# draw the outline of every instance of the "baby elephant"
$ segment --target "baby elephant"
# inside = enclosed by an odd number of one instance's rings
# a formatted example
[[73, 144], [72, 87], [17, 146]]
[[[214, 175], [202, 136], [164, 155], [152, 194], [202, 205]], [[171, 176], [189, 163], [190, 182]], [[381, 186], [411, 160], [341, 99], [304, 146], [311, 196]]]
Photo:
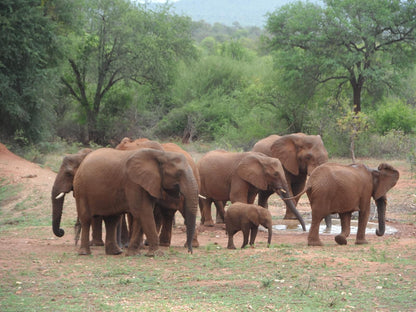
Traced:
[[242, 230], [244, 236], [244, 240], [241, 248], [244, 248], [248, 243], [249, 234], [251, 230], [250, 245], [253, 245], [257, 234], [259, 224], [268, 229], [268, 246], [270, 245], [272, 236], [272, 217], [268, 209], [254, 204], [247, 204], [239, 202], [234, 202], [225, 213], [225, 217], [226, 231], [228, 235], [228, 249], [236, 249], [233, 241], [233, 237], [238, 231]]

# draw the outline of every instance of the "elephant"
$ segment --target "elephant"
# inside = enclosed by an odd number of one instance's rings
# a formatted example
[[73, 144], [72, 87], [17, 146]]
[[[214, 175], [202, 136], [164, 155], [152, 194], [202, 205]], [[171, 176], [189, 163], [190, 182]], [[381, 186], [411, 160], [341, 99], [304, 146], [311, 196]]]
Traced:
[[[74, 154], [69, 154], [64, 157], [62, 163], [55, 179], [51, 194], [52, 206], [52, 217], [53, 231], [56, 236], [61, 237], [64, 235], [64, 231], [59, 229], [60, 219], [61, 218], [64, 200], [65, 195], [73, 190], [73, 180], [76, 172], [83, 159], [93, 150], [89, 148], [85, 148]], [[92, 239], [89, 244], [92, 246], [104, 246], [104, 243], [102, 239], [102, 231], [101, 226], [102, 220], [102, 216], [95, 216], [92, 222]], [[79, 218], [74, 226], [75, 230], [75, 245], [77, 245], [81, 228]], [[120, 234], [119, 241], [119, 245], [125, 245], [128, 241], [128, 237]], [[120, 232], [124, 234], [128, 231], [124, 218], [121, 227], [126, 230]]]
[[[303, 133], [296, 133], [281, 136], [272, 135], [260, 140], [253, 146], [252, 151], [264, 153], [266, 155], [279, 159], [283, 166], [290, 193], [294, 196], [298, 194], [304, 189], [307, 178], [316, 167], [328, 161], [328, 154], [325, 148], [322, 140], [319, 135], [307, 135]], [[269, 190], [259, 192], [258, 203], [260, 206], [267, 207], [267, 202], [269, 197], [273, 192]], [[287, 205], [286, 210], [285, 219], [295, 219], [296, 217]], [[298, 197], [294, 202], [297, 206]]]
[[[201, 185], [200, 194], [204, 197], [199, 199], [201, 214], [205, 220], [204, 225], [213, 225], [211, 213], [211, 203], [214, 201], [231, 201], [231, 203], [238, 202], [253, 204], [255, 198], [260, 190], [266, 191], [275, 192], [283, 199], [289, 196], [289, 190], [281, 162], [277, 159], [257, 152], [229, 152], [222, 150], [216, 150], [206, 153], [197, 163], [197, 165], [201, 180]], [[302, 226], [303, 230], [306, 230], [303, 218], [297, 210], [293, 201], [287, 201], [287, 205], [292, 209]]]
[[[177, 210], [182, 211], [184, 201], [180, 199], [175, 199], [168, 196], [166, 198], [157, 200], [155, 211], [156, 224], [157, 228], [160, 233], [159, 237], [161, 246], [170, 246], [171, 240], [172, 227], [174, 222], [174, 216]], [[184, 155], [188, 163], [191, 168], [198, 186], [198, 190], [200, 187], [200, 179], [198, 170], [196, 164], [191, 155], [176, 144], [172, 143], [160, 143], [143, 138], [133, 140], [127, 137], [122, 139], [119, 145], [117, 145], [116, 149], [123, 150], [135, 150], [143, 148], [152, 148], [165, 151], [180, 153]], [[197, 233], [195, 230], [195, 235], [192, 243], [193, 247], [199, 247], [199, 243], [197, 239]]]
[[308, 237], [308, 245], [313, 246], [321, 246], [323, 245], [319, 237], [319, 226], [322, 219], [329, 214], [338, 213], [341, 220], [341, 233], [335, 237], [335, 241], [341, 245], [347, 244], [347, 238], [350, 233], [350, 227], [351, 215], [353, 211], [359, 211], [358, 223], [358, 227], [355, 244], [367, 244], [365, 237], [365, 232], [370, 213], [371, 196], [375, 201], [377, 207], [379, 226], [376, 232], [377, 236], [384, 236], [385, 228], [385, 216], [387, 203], [386, 194], [397, 182], [399, 178], [399, 172], [389, 164], [381, 163], [377, 169], [372, 169], [363, 164], [344, 165], [335, 163], [326, 163], [316, 168], [310, 176], [303, 191], [296, 196], [300, 196], [306, 192], [310, 201], [312, 212], [312, 219]]
[[[82, 231], [81, 236], [81, 244], [78, 254], [87, 255], [91, 253], [88, 241], [91, 222], [94, 216], [98, 215], [103, 216], [106, 228], [105, 254], [120, 254], [121, 250], [116, 242], [115, 231], [121, 213], [129, 213], [132, 217], [131, 238], [126, 255], [132, 255], [139, 254], [139, 232], [141, 228], [146, 235], [149, 243], [149, 249], [146, 255], [151, 256], [163, 253], [159, 250], [159, 241], [152, 209], [158, 200], [167, 194], [174, 199], [181, 196], [184, 203], [182, 212], [185, 220], [188, 252], [192, 252], [192, 238], [194, 234], [198, 199], [198, 187], [191, 169], [185, 158], [182, 154], [151, 149], [144, 149], [129, 151], [122, 151], [109, 148], [102, 148], [88, 154], [79, 166], [74, 178], [74, 194], [76, 201], [78, 216], [81, 222]], [[59, 223], [55, 226], [59, 227]]]
[[[64, 157], [59, 170], [56, 177], [53, 185], [51, 194], [52, 208], [52, 222], [53, 230], [54, 234], [58, 237], [62, 237], [64, 234], [64, 230], [59, 228], [59, 226], [61, 219], [64, 200], [65, 195], [73, 190], [73, 182], [75, 174], [79, 166], [86, 156], [94, 150], [86, 148], [81, 150], [75, 154], [69, 154]], [[93, 237], [92, 244], [95, 245], [104, 245], [100, 234], [99, 237]]]
[[[270, 245], [272, 237], [272, 217], [269, 210], [258, 205], [236, 202], [231, 204], [225, 213], [225, 217], [226, 231], [228, 235], [228, 242], [227, 249], [236, 249], [233, 240], [234, 234], [241, 230], [244, 238], [241, 248], [244, 248], [248, 243], [253, 247], [258, 230], [260, 224], [268, 229], [268, 246]], [[249, 233], [250, 235], [250, 243], [249, 240]]]

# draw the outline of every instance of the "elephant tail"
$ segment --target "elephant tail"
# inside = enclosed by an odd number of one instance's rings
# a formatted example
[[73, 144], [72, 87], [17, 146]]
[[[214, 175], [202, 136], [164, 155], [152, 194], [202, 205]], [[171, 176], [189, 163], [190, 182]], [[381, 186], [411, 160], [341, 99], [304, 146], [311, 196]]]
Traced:
[[286, 201], [289, 200], [294, 200], [299, 198], [311, 188], [307, 187], [306, 188], [296, 195], [290, 197], [284, 198], [282, 199]]

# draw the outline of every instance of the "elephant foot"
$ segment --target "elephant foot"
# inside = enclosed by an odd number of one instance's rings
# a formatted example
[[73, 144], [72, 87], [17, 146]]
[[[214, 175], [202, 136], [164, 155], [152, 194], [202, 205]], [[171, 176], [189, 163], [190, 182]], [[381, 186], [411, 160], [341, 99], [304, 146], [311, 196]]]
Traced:
[[78, 252], [78, 255], [90, 255], [91, 253], [90, 249], [89, 248], [81, 247]]
[[125, 252], [125, 256], [130, 256], [128, 257], [133, 256], [139, 255], [141, 254], [139, 249], [127, 249], [126, 254]]
[[335, 236], [335, 241], [340, 245], [347, 245], [347, 241], [345, 236], [343, 235], [339, 235]]
[[149, 250], [146, 254], [145, 256], [150, 257], [155, 257], [155, 256], [159, 257], [164, 256], [164, 252], [161, 250], [160, 249], [152, 250], [149, 249]]
[[200, 224], [204, 224], [202, 225], [209, 227], [213, 227], [214, 225], [214, 224], [213, 220], [207, 220], [203, 223]]
[[108, 255], [118, 255], [122, 253], [122, 251], [118, 246], [116, 247], [106, 247], [105, 252]]
[[319, 240], [312, 239], [308, 239], [308, 246], [323, 246], [323, 245], [322, 241], [318, 239]]
[[192, 247], [198, 248], [200, 245], [197, 239], [194, 238], [192, 241]]
[[355, 243], [356, 244], [358, 245], [363, 244], [368, 244], [368, 241], [365, 239], [357, 239]]
[[161, 246], [166, 247], [170, 247], [170, 242], [162, 242], [162, 241], [158, 244]]
[[90, 241], [89, 244], [91, 246], [104, 246], [104, 243], [102, 239], [94, 239]]
[[218, 216], [216, 219], [216, 223], [218, 224], [222, 224], [225, 223], [224, 219]]

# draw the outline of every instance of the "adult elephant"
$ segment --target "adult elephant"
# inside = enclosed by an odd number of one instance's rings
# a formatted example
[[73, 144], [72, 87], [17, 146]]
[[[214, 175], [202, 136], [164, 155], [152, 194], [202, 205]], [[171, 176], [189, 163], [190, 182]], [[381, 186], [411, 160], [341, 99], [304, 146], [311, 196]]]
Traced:
[[350, 233], [350, 227], [351, 215], [353, 211], [359, 211], [358, 226], [356, 240], [356, 244], [366, 244], [365, 232], [369, 217], [370, 211], [371, 196], [375, 200], [378, 212], [379, 228], [375, 231], [378, 236], [384, 235], [385, 230], [386, 194], [397, 182], [399, 178], [399, 173], [396, 169], [389, 165], [384, 163], [380, 164], [377, 169], [371, 169], [362, 164], [344, 165], [332, 163], [327, 163], [314, 170], [309, 178], [304, 191], [296, 196], [299, 196], [306, 192], [310, 201], [312, 212], [312, 220], [308, 238], [308, 245], [315, 246], [323, 245], [319, 238], [319, 226], [322, 219], [329, 214], [338, 213], [341, 220], [341, 233], [335, 237], [335, 241], [342, 246], [348, 243], [346, 239]]
[[[307, 178], [316, 167], [328, 161], [328, 154], [325, 148], [322, 140], [319, 135], [307, 135], [303, 133], [296, 133], [282, 136], [275, 135], [271, 135], [259, 141], [253, 146], [252, 151], [264, 153], [266, 155], [279, 159], [282, 163], [289, 188], [290, 194], [297, 195], [304, 189]], [[259, 192], [258, 204], [266, 208], [269, 196], [274, 192], [267, 190]], [[286, 205], [286, 210], [285, 219], [295, 219], [296, 217], [292, 212], [291, 208]], [[296, 198], [295, 202], [297, 203], [300, 198]]]
[[[279, 160], [256, 152], [244, 152], [240, 153], [217, 150], [206, 153], [197, 163], [201, 181], [201, 186], [200, 193], [204, 198], [199, 198], [201, 213], [205, 221], [204, 225], [212, 225], [211, 207], [212, 201], [226, 201], [247, 203], [252, 204], [259, 191], [265, 191], [276, 192], [280, 197], [285, 198], [289, 197], [289, 190], [282, 165]], [[305, 231], [305, 225], [303, 220], [296, 208], [293, 201], [286, 201], [288, 205], [301, 224]]]
[[195, 223], [198, 197], [197, 184], [190, 168], [183, 155], [178, 153], [166, 152], [153, 149], [143, 149], [135, 151], [120, 151], [107, 148], [103, 148], [90, 153], [82, 162], [77, 171], [74, 178], [74, 194], [76, 201], [78, 215], [82, 225], [80, 255], [91, 254], [88, 242], [90, 226], [93, 216], [99, 215], [103, 216], [106, 228], [106, 235], [105, 248], [107, 254], [120, 254], [121, 250], [116, 242], [115, 230], [121, 213], [130, 213], [133, 219], [131, 238], [127, 252], [127, 255], [139, 254], [139, 232], [141, 228], [146, 235], [149, 243], [148, 256], [153, 256], [159, 249], [159, 240], [153, 214], [153, 207], [157, 199], [162, 198], [164, 192], [175, 199], [183, 194], [184, 206], [183, 213], [187, 230], [187, 242], [188, 250], [192, 252], [192, 239], [195, 229]]
[[[176, 211], [182, 212], [184, 203], [183, 198], [173, 198], [167, 194], [164, 194], [163, 198], [157, 200], [154, 212], [157, 229], [160, 233], [159, 238], [161, 246], [170, 246], [171, 242], [172, 229], [174, 221], [174, 218]], [[191, 155], [176, 144], [172, 143], [163, 143], [161, 144], [155, 141], [152, 141], [145, 138], [141, 138], [134, 140], [126, 137], [122, 139], [119, 145], [117, 145], [116, 149], [123, 150], [135, 150], [143, 148], [151, 148], [166, 151], [179, 153], [184, 155], [188, 163], [191, 168], [199, 189], [200, 187], [200, 176], [196, 164]], [[195, 233], [192, 243], [193, 247], [199, 247], [199, 243], [197, 239], [197, 230]]]

